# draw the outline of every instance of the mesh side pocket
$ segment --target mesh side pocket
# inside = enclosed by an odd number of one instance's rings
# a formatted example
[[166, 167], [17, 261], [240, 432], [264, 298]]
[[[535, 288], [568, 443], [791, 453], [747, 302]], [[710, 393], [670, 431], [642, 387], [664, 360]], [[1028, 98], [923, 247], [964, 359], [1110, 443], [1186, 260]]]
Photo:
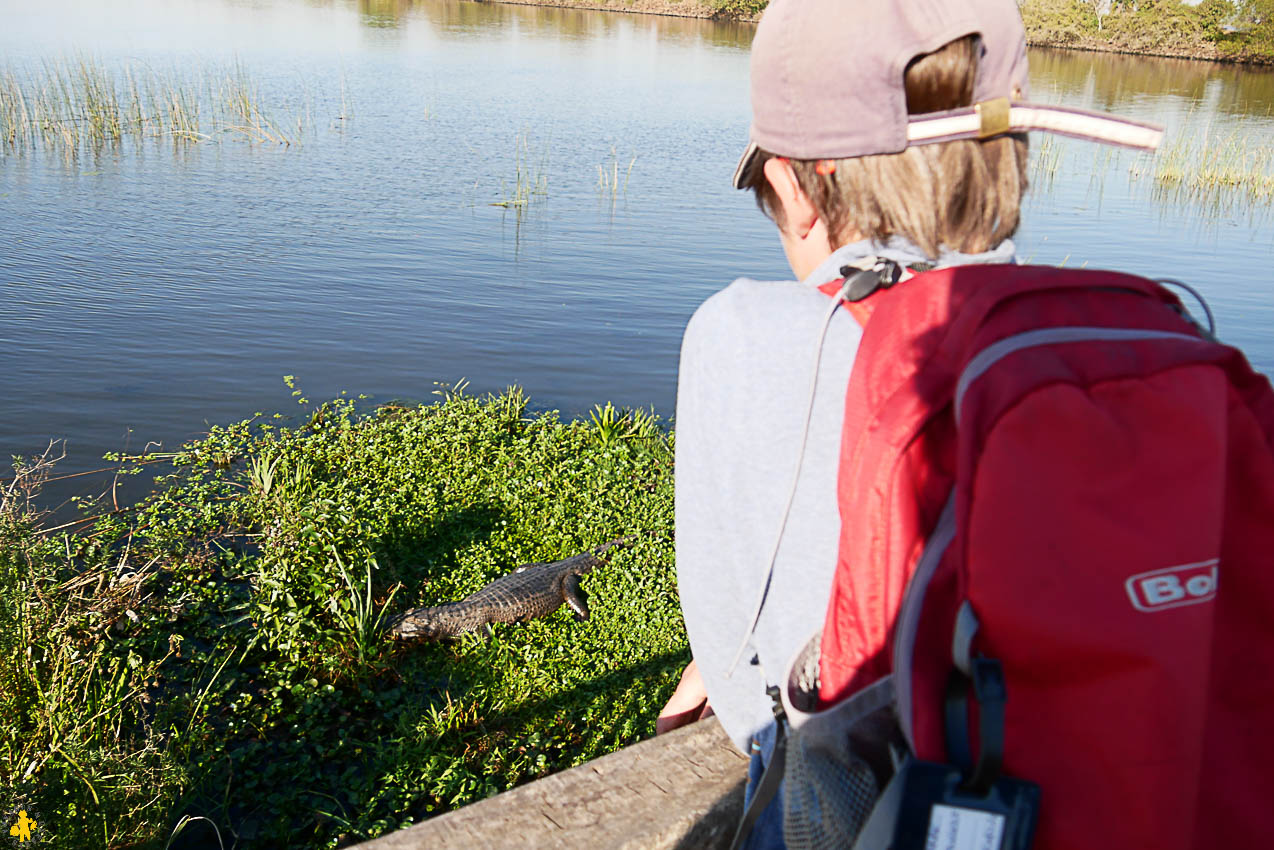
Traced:
[[816, 712], [819, 633], [814, 635], [789, 666], [783, 701], [789, 727], [784, 765], [783, 816], [784, 841], [789, 850], [841, 850], [852, 846], [893, 773], [893, 754], [906, 750], [896, 718], [892, 677], [886, 677], [831, 708]]
[[867, 762], [851, 754], [848, 747], [828, 748], [825, 741], [797, 733], [788, 740], [785, 767], [784, 821], [784, 841], [789, 850], [841, 850], [852, 845], [880, 794], [880, 787], [873, 771]]

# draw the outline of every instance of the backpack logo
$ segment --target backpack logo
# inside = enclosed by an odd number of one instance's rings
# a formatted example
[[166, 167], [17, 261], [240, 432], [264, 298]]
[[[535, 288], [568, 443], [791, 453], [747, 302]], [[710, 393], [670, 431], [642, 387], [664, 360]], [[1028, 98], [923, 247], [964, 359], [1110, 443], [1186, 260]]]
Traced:
[[1207, 602], [1215, 597], [1217, 587], [1219, 558], [1208, 561], [1156, 570], [1135, 575], [1127, 579], [1125, 586], [1134, 607], [1139, 611], [1152, 612]]

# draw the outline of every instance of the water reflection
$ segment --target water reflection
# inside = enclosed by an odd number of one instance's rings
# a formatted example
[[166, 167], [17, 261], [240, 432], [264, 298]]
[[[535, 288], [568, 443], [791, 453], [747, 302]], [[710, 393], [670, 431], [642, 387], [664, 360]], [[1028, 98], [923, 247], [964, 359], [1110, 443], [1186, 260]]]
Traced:
[[738, 50], [749, 49], [755, 29], [753, 24], [656, 15], [611, 13], [560, 7], [445, 0], [360, 0], [360, 8], [365, 5], [392, 7], [395, 20], [406, 16], [418, 17], [428, 21], [438, 35], [471, 35], [477, 32], [489, 33], [492, 29], [513, 30], [520, 34], [556, 40], [566, 38], [576, 40], [606, 39], [618, 33], [639, 31], [653, 39], [682, 41]]
[[393, 27], [398, 25], [400, 17], [412, 7], [410, 0], [357, 0], [357, 9], [364, 24], [368, 26], [379, 27]]
[[664, 42], [689, 43], [732, 50], [747, 50], [755, 28], [753, 24], [721, 23], [700, 19], [455, 0], [118, 0], [106, 5], [94, 0], [0, 1], [0, 55], [10, 58], [29, 56], [38, 60], [41, 50], [53, 48], [65, 53], [69, 49], [216, 53], [248, 50], [277, 55], [290, 51], [305, 52], [341, 51], [350, 47], [358, 29], [399, 29], [420, 23], [437, 38], [512, 31], [525, 35], [557, 41], [606, 38], [617, 32], [638, 32]]
[[1254, 115], [1269, 116], [1274, 109], [1274, 69], [1182, 59], [1155, 58], [1043, 48], [1030, 51], [1030, 79], [1033, 99], [1046, 100], [1051, 96], [1084, 97], [1093, 108], [1118, 112], [1131, 104], [1144, 104], [1147, 100], [1168, 97], [1179, 99], [1202, 112], [1220, 112], [1235, 116]]

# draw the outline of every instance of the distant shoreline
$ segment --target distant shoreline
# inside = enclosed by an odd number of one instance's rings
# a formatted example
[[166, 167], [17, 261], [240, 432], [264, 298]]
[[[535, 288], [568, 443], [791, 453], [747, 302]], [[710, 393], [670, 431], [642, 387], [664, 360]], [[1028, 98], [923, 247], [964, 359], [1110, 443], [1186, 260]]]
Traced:
[[[1205, 41], [1166, 47], [1159, 43], [1152, 47], [1108, 41], [1078, 34], [1072, 31], [1054, 32], [1028, 16], [1026, 25], [1028, 46], [1088, 52], [1191, 60], [1260, 67], [1274, 65], [1274, 56], [1226, 55], [1215, 44]], [[478, 0], [478, 2], [495, 2], [500, 4], [643, 14], [755, 24], [760, 15], [733, 15], [720, 12], [702, 0]]]
[[721, 15], [704, 3], [688, 0], [681, 2], [677, 0], [476, 0], [480, 2], [493, 2], [504, 5], [532, 6], [642, 14], [748, 23], [755, 23], [759, 17], [733, 17]]
[[1189, 60], [1230, 65], [1240, 65], [1258, 67], [1268, 67], [1274, 64], [1274, 57], [1228, 56], [1221, 53], [1213, 45], [1198, 45], [1193, 53], [1183, 49], [1178, 51], [1158, 50], [1142, 50], [1129, 47], [1121, 47], [1102, 42], [1065, 42], [1056, 40], [1027, 38], [1027, 44], [1031, 47], [1098, 53], [1155, 58]]

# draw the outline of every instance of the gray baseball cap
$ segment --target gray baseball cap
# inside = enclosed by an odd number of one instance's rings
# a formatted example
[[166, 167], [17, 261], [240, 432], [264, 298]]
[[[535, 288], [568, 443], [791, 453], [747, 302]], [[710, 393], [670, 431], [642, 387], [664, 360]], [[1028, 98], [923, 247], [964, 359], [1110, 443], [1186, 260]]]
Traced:
[[[1162, 139], [1162, 128], [1099, 113], [1027, 103], [1027, 62], [1025, 36], [1016, 0], [772, 0], [761, 18], [751, 52], [751, 96], [753, 115], [749, 143], [733, 179], [737, 188], [759, 149], [798, 159], [835, 159], [900, 152], [910, 145], [1041, 130], [1153, 151]], [[959, 38], [974, 34], [980, 37], [981, 53], [972, 107], [909, 117], [904, 86], [905, 69], [912, 60]]]

